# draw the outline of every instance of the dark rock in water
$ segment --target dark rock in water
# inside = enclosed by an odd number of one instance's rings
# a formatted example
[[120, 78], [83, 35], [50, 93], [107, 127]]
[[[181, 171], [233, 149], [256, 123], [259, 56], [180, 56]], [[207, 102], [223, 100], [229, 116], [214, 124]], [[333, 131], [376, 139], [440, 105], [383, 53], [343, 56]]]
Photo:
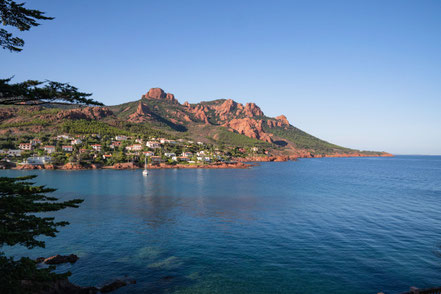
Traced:
[[113, 291], [129, 284], [136, 284], [136, 281], [134, 280], [129, 280], [125, 281], [121, 280], [117, 280], [100, 288], [101, 293], [105, 293]]
[[60, 264], [69, 262], [70, 263], [74, 263], [79, 259], [78, 256], [74, 255], [75, 254], [65, 255], [67, 256], [59, 255], [58, 254], [56, 255], [51, 257], [45, 258], [41, 257], [36, 259], [36, 262], [40, 263], [42, 262], [46, 264], [52, 264], [50, 265], [56, 264]]
[[[83, 287], [76, 285], [72, 283], [67, 279], [56, 280], [58, 281], [40, 283], [26, 280], [22, 281], [22, 285], [26, 288], [30, 289], [30, 293], [43, 294], [95, 294], [100, 292], [105, 293], [113, 291], [130, 284], [136, 284], [136, 280], [117, 280], [104, 286], [100, 288], [94, 287]], [[36, 291], [35, 289], [41, 289]]]
[[[39, 283], [34, 282], [30, 281], [22, 281], [23, 286], [29, 288], [32, 293], [45, 294], [93, 294], [98, 293], [99, 289], [95, 287], [81, 287], [71, 283], [67, 279], [58, 280], [53, 282]], [[35, 288], [41, 289], [36, 291], [35, 292]]]
[[176, 277], [169, 275], [171, 276], [165, 276], [160, 279], [164, 281], [169, 281], [175, 278]]

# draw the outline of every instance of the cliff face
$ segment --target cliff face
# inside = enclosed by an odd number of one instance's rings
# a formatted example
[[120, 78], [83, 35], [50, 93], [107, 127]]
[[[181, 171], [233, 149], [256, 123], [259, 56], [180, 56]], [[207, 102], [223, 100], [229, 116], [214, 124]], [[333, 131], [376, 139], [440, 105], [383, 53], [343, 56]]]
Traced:
[[149, 99], [153, 99], [166, 101], [174, 104], [178, 104], [179, 102], [175, 99], [174, 95], [169, 93], [165, 93], [161, 88], [151, 88], [146, 94], [142, 96], [142, 98]]
[[[157, 88], [151, 88], [146, 94], [142, 95], [142, 99], [139, 103], [135, 112], [130, 115], [128, 120], [132, 122], [143, 122], [151, 119], [151, 113], [155, 112], [165, 119], [175, 124], [185, 124], [192, 123], [226, 127], [228, 130], [256, 139], [271, 143], [273, 135], [265, 131], [263, 126], [266, 125], [271, 128], [278, 127], [289, 127], [289, 123], [284, 115], [272, 119], [265, 116], [262, 110], [254, 103], [247, 103], [244, 105], [231, 99], [225, 99], [207, 103], [203, 102], [196, 104], [191, 104], [187, 102], [181, 105], [172, 93], [166, 93], [163, 89]], [[164, 102], [162, 111], [156, 103], [151, 109], [143, 101], [148, 104], [151, 101]], [[173, 105], [173, 111], [170, 110], [169, 104]]]
[[151, 118], [151, 115], [149, 110], [147, 106], [141, 101], [139, 101], [138, 106], [136, 111], [130, 115], [128, 121], [138, 123], [143, 122]]

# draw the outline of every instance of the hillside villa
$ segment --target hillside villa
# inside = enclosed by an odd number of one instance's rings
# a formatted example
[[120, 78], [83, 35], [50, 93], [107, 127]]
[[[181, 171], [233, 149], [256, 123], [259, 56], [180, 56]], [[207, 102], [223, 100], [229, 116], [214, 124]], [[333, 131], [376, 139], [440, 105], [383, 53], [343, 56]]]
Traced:
[[54, 146], [45, 146], [43, 147], [44, 151], [45, 151], [49, 154], [54, 153], [56, 151], [56, 147]]
[[34, 156], [26, 159], [25, 162], [26, 164], [37, 165], [41, 165], [48, 164], [52, 162], [52, 158], [48, 156], [34, 157]]
[[19, 149], [22, 150], [32, 150], [33, 147], [31, 143], [20, 143], [19, 145]]

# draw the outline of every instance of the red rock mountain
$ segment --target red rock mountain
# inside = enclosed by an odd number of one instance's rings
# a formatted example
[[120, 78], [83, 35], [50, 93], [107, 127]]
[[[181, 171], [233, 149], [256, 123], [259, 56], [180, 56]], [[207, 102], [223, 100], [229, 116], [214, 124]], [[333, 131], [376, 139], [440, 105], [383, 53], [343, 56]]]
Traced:
[[[209, 125], [224, 126], [229, 130], [249, 137], [271, 143], [273, 140], [273, 135], [265, 131], [265, 125], [269, 128], [280, 127], [289, 127], [290, 125], [284, 114], [274, 119], [266, 117], [261, 109], [254, 103], [247, 103], [244, 105], [229, 99], [216, 100], [210, 103], [203, 102], [196, 104], [191, 104], [187, 102], [181, 105], [175, 98], [173, 94], [167, 93], [163, 90], [159, 88], [152, 88], [146, 94], [142, 96], [143, 100], [147, 102], [150, 100], [158, 100], [175, 104], [177, 108], [173, 114], [165, 110], [165, 118], [175, 123], [186, 123], [190, 121]], [[138, 102], [140, 103], [135, 113], [130, 116], [129, 120], [137, 122], [146, 120], [149, 116], [148, 111], [143, 110], [142, 102]]]
[[239, 145], [243, 144], [263, 146], [271, 151], [273, 155], [284, 156], [305, 157], [329, 155], [336, 156], [343, 156], [347, 154], [365, 154], [358, 151], [342, 147], [323, 141], [300, 130], [291, 125], [286, 116], [281, 115], [274, 118], [266, 116], [259, 106], [252, 102], [243, 104], [230, 99], [221, 99], [193, 104], [186, 102], [180, 104], [173, 94], [167, 93], [160, 88], [151, 88], [140, 100], [107, 107], [89, 107], [67, 108], [52, 106], [47, 110], [41, 106], [30, 106], [25, 108], [11, 107], [0, 108], [0, 123], [5, 126], [19, 126], [0, 129], [0, 134], [23, 131], [22, 125], [32, 125], [31, 132], [42, 132], [46, 127], [34, 123], [42, 120], [52, 123], [51, 127], [55, 129], [66, 120], [98, 120], [115, 127], [120, 127], [126, 124], [140, 124], [146, 127], [163, 132], [170, 132], [177, 137], [193, 138], [194, 140], [212, 143], [218, 141], [223, 144]]

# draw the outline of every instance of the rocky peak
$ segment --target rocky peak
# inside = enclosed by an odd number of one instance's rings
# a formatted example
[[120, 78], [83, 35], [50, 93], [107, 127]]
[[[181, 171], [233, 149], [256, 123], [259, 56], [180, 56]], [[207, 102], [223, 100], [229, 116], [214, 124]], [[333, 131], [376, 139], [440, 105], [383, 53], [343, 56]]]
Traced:
[[247, 117], [264, 116], [264, 114], [258, 106], [254, 103], [247, 103], [245, 106], [244, 110]]
[[239, 105], [242, 106], [242, 105], [237, 103], [231, 99], [227, 99], [229, 100], [226, 100], [220, 105], [215, 106], [214, 108], [217, 114], [221, 120], [225, 120], [229, 118], [228, 117], [229, 115], [233, 114], [233, 111], [238, 109]]
[[290, 124], [285, 115], [281, 115], [279, 116], [278, 116], [275, 118], [279, 121], [284, 125], [289, 126]]
[[151, 99], [161, 100], [165, 100], [174, 103], [178, 103], [173, 94], [169, 93], [166, 93], [163, 89], [159, 88], [151, 88], [146, 94], [142, 96], [142, 98]]
[[128, 121], [135, 122], [141, 122], [145, 121], [149, 118], [151, 117], [150, 111], [149, 110], [147, 106], [141, 101], [139, 101], [139, 105], [138, 103], [137, 109], [134, 113], [130, 115]]

